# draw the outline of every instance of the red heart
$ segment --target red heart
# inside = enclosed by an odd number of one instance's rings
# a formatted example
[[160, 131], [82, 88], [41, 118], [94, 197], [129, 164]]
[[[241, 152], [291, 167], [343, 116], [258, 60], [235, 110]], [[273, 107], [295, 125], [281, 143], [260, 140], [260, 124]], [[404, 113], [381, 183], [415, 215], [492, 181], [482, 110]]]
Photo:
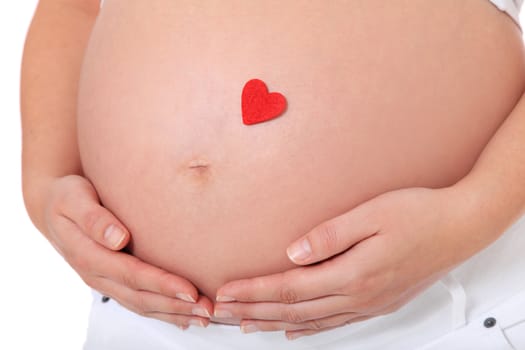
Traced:
[[258, 79], [252, 79], [245, 84], [242, 94], [242, 112], [243, 124], [250, 125], [270, 120], [276, 118], [284, 112], [286, 108], [286, 99], [282, 94], [275, 92], [269, 93], [266, 84], [262, 81]]

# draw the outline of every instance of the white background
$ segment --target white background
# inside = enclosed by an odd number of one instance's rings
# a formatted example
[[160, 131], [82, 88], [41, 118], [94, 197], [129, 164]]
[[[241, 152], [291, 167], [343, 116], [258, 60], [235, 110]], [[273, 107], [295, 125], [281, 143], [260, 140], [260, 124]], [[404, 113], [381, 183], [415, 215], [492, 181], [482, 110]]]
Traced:
[[[19, 107], [19, 77], [21, 56], [25, 37], [37, 0], [3, 0], [0, 15], [0, 106], [2, 113], [0, 117], [0, 159], [3, 166], [0, 171], [0, 349], [72, 349], [81, 349], [85, 333], [91, 298], [90, 290], [34, 227], [26, 215], [21, 193], [20, 159], [21, 151], [21, 139]], [[523, 24], [525, 16], [521, 15]]]
[[20, 64], [25, 36], [38, 0], [0, 0], [0, 89], [0, 158], [2, 166], [0, 170], [0, 344], [1, 350], [31, 350], [35, 349], [52, 350], [74, 350], [82, 348], [91, 300], [90, 290], [62, 258], [33, 226], [26, 214], [21, 193], [21, 138], [19, 104], [19, 86]]

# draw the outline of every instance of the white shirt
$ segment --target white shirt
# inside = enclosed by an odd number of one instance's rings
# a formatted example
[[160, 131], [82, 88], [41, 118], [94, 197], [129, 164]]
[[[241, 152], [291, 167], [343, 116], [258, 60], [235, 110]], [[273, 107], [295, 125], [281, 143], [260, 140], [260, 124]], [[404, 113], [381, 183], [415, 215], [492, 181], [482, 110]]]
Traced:
[[519, 20], [519, 16], [524, 0], [488, 0], [490, 1], [497, 7], [502, 11], [506, 12], [518, 25], [521, 29], [520, 21]]

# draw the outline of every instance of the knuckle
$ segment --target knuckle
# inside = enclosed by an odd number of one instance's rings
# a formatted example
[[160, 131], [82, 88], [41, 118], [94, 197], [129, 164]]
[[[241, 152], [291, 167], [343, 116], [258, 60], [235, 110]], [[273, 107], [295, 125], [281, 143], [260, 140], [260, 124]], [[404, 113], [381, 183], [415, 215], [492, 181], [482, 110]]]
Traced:
[[138, 290], [138, 286], [137, 277], [135, 273], [132, 273], [128, 271], [126, 271], [121, 274], [121, 280], [124, 285], [134, 290]]
[[281, 315], [281, 319], [286, 322], [289, 323], [293, 323], [295, 324], [304, 322], [304, 318], [295, 308], [291, 307], [287, 307], [282, 310]]
[[372, 291], [377, 291], [377, 279], [372, 276], [366, 275], [357, 275], [352, 278], [347, 285], [347, 290], [349, 294], [354, 295], [364, 295], [368, 294]]
[[338, 247], [338, 232], [335, 222], [329, 221], [324, 223], [318, 227], [318, 234], [322, 248], [326, 251], [335, 251]]
[[348, 307], [347, 311], [358, 312], [366, 312], [376, 308], [378, 300], [377, 295], [378, 297], [377, 289], [374, 288], [375, 282], [369, 278], [363, 277], [352, 279], [348, 284], [345, 289], [344, 294], [351, 296], [353, 300]]
[[139, 294], [136, 298], [134, 302], [135, 304], [135, 308], [140, 312], [137, 312], [143, 316], [146, 315], [148, 310], [147, 306], [147, 302], [144, 296]]
[[97, 229], [101, 220], [101, 216], [99, 211], [94, 209], [90, 209], [84, 214], [83, 223], [84, 228], [88, 234], [95, 232], [96, 232]]
[[293, 288], [286, 284], [285, 284], [280, 287], [279, 292], [279, 299], [282, 303], [289, 304], [293, 304], [297, 302], [298, 300], [298, 296], [296, 292]]
[[324, 328], [325, 328], [322, 321], [318, 319], [317, 319], [306, 322], [306, 325], [308, 329], [316, 330], [320, 330]]

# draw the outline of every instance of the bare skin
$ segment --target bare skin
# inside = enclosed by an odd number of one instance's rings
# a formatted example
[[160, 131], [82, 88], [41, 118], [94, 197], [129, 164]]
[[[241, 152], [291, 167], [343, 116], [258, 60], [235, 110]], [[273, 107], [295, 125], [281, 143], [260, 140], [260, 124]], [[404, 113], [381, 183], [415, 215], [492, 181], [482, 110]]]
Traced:
[[[153, 3], [108, 0], [98, 19], [87, 51], [80, 84], [78, 127], [80, 152], [86, 177], [92, 181], [105, 207], [109, 208], [132, 233], [131, 252], [140, 259], [192, 281], [202, 294], [215, 299], [216, 289], [228, 281], [286, 271], [294, 266], [285, 253], [289, 244], [319, 223], [339, 215], [377, 195], [395, 189], [417, 186], [439, 188], [453, 185], [469, 172], [482, 150], [518, 101], [525, 82], [525, 68], [520, 34], [515, 24], [486, 1], [443, 1], [337, 2], [328, 7], [324, 1], [281, 4], [277, 11], [268, 1], [257, 5], [240, 1], [230, 1], [231, 6], [218, 6], [219, 2], [202, 3], [161, 1]], [[268, 123], [247, 127], [241, 123], [239, 98], [243, 83], [254, 77], [265, 79], [271, 90], [281, 91], [290, 103], [285, 115]], [[291, 16], [302, 11], [309, 16]]]
[[[207, 325], [207, 319], [192, 316], [197, 305], [211, 314], [211, 301], [198, 293], [190, 280], [211, 297], [225, 280], [281, 271], [293, 266], [286, 256], [287, 245], [319, 223], [347, 211], [379, 193], [396, 188], [414, 186], [442, 187], [453, 183], [466, 174], [490, 138], [509, 113], [523, 90], [523, 56], [520, 33], [510, 19], [485, 1], [443, 1], [438, 4], [391, 2], [385, 8], [368, 1], [352, 1], [337, 8], [322, 8], [303, 37], [298, 32], [308, 24], [300, 19], [276, 15], [264, 18], [265, 30], [245, 32], [259, 35], [240, 57], [224, 55], [222, 49], [239, 45], [226, 39], [243, 21], [234, 21], [226, 31], [210, 32], [209, 27], [230, 18], [232, 9], [201, 8], [200, 16], [212, 12], [217, 23], [171, 21], [188, 3], [167, 2], [156, 8], [146, 2], [107, 0], [106, 17], [98, 23], [98, 42], [104, 44], [103, 37], [128, 40], [105, 43], [107, 55], [116, 55], [103, 68], [104, 57], [84, 68], [99, 70], [82, 96], [85, 106], [105, 110], [108, 96], [116, 108], [115, 119], [99, 121], [103, 128], [118, 120], [124, 121], [111, 148], [104, 141], [84, 153], [102, 155], [103, 170], [88, 166], [106, 207], [100, 205], [94, 186], [84, 178], [76, 143], [75, 117], [78, 70], [86, 41], [98, 12], [98, 0], [41, 0], [26, 46], [22, 80], [24, 199], [33, 222], [91, 287], [100, 290], [133, 311], [186, 327], [190, 324]], [[295, 104], [282, 119], [247, 129], [241, 129], [238, 95], [243, 82], [255, 76], [265, 79], [271, 87], [284, 93]], [[135, 252], [147, 261], [109, 250], [122, 248], [128, 240], [107, 241], [104, 232], [111, 225], [133, 228]], [[121, 156], [109, 167], [110, 152], [133, 151], [144, 146], [150, 161]], [[104, 74], [112, 73], [112, 85], [95, 86], [108, 94], [90, 96], [89, 88]], [[245, 204], [259, 202], [258, 220], [247, 220]], [[273, 56], [260, 48], [270, 40], [281, 55]], [[247, 231], [261, 246], [241, 240], [233, 244], [228, 239], [246, 238]], [[252, 291], [240, 297], [255, 301], [268, 300]], [[124, 142], [122, 135], [154, 136], [152, 140], [138, 138]], [[299, 329], [288, 325], [267, 324], [266, 329]], [[158, 129], [141, 129], [130, 121], [143, 122]], [[193, 161], [206, 161], [210, 166], [195, 170]], [[272, 205], [261, 200], [260, 194], [279, 200]], [[283, 27], [290, 33], [271, 38], [271, 34]], [[323, 40], [313, 40], [309, 31], [322, 32]], [[121, 212], [123, 224], [107, 208]], [[158, 218], [174, 229], [159, 228]], [[181, 268], [187, 269], [179, 276], [168, 273]], [[121, 26], [135, 19], [133, 30]], [[348, 31], [329, 31], [331, 24]], [[89, 128], [80, 129], [89, 141]], [[208, 75], [195, 67], [209, 67]], [[235, 296], [235, 287], [223, 290]], [[322, 44], [324, 54], [313, 51]], [[243, 201], [227, 202], [238, 195]], [[124, 89], [139, 86], [140, 92]], [[262, 317], [256, 312], [249, 315], [255, 319]], [[342, 6], [352, 8], [342, 15]], [[212, 195], [216, 202], [202, 200]], [[200, 227], [201, 235], [190, 236]], [[122, 187], [115, 194], [114, 183]], [[304, 157], [305, 150], [316, 156]], [[100, 136], [111, 136], [107, 129]], [[208, 61], [206, 53], [216, 55]], [[264, 166], [270, 162], [280, 168]], [[345, 33], [341, 39], [334, 32]]]
[[[194, 325], [206, 326], [210, 321], [206, 316], [213, 312], [212, 302], [207, 298], [199, 295], [197, 290], [188, 280], [146, 263], [128, 254], [113, 251], [122, 249], [129, 242], [129, 233], [126, 228], [108, 209], [103, 207], [93, 186], [83, 175], [77, 146], [76, 115], [79, 74], [86, 44], [99, 10], [99, 0], [40, 0], [26, 38], [21, 75], [22, 153], [22, 173], [24, 201], [29, 215], [33, 223], [89, 286], [109, 296], [127, 308], [139, 314], [172, 323], [182, 328]], [[107, 230], [113, 226], [120, 230]]]

